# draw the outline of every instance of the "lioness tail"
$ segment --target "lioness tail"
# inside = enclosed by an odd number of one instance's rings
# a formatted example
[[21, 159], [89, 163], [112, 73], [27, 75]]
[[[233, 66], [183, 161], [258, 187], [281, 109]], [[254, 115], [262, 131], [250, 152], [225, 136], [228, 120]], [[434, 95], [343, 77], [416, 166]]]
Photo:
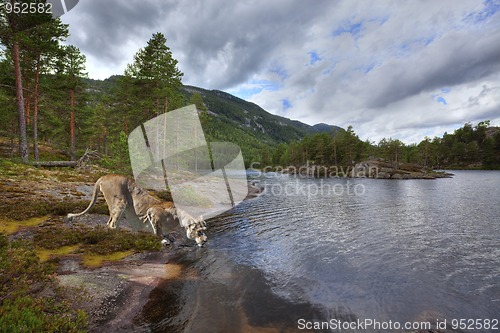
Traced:
[[77, 217], [85, 214], [93, 207], [97, 200], [98, 193], [100, 190], [101, 178], [97, 180], [94, 187], [93, 194], [89, 205], [85, 210], [80, 213], [76, 213], [76, 214], [71, 213], [67, 214], [67, 218], [70, 222], [73, 217]]

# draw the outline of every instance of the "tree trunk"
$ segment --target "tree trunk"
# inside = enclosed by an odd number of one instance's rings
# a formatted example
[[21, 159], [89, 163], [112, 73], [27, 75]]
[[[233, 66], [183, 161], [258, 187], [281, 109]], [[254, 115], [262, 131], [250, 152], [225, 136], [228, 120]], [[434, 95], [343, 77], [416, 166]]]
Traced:
[[26, 125], [23, 91], [21, 71], [20, 58], [19, 45], [17, 41], [13, 41], [13, 58], [15, 75], [16, 89], [16, 96], [18, 109], [19, 125], [19, 153], [21, 158], [24, 163], [27, 163], [29, 158], [29, 154], [27, 138]]
[[39, 159], [38, 135], [38, 127], [37, 129], [38, 121], [38, 93], [40, 74], [41, 67], [40, 60], [40, 54], [37, 54], [37, 64], [35, 76], [34, 89], [34, 93], [33, 124], [33, 141], [34, 157], [37, 162]]
[[75, 122], [74, 101], [74, 91], [72, 88], [70, 91], [70, 153], [71, 159], [73, 162], [76, 158], [76, 146], [75, 127]]

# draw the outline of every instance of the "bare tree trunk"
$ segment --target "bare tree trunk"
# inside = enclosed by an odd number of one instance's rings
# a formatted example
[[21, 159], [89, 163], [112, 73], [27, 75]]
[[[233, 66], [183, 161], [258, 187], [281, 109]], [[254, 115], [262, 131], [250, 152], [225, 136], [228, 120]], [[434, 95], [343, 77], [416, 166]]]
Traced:
[[40, 53], [37, 56], [37, 66], [35, 75], [34, 90], [34, 97], [33, 120], [33, 141], [34, 157], [37, 162], [39, 159], [38, 135], [38, 93], [40, 74], [41, 67], [40, 60]]
[[75, 126], [75, 122], [74, 101], [74, 91], [72, 88], [70, 91], [70, 121], [70, 151], [71, 159], [73, 162], [76, 158], [76, 147]]
[[13, 41], [13, 58], [15, 75], [16, 89], [16, 96], [18, 109], [19, 125], [19, 153], [21, 158], [24, 163], [27, 163], [29, 158], [29, 152], [27, 139], [26, 124], [24, 102], [22, 80], [21, 72], [20, 59], [19, 45], [17, 41]]

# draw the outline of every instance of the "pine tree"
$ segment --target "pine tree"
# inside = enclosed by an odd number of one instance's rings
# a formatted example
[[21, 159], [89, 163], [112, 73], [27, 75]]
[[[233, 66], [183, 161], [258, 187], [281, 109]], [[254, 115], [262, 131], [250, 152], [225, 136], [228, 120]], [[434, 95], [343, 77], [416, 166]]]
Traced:
[[149, 117], [163, 113], [169, 110], [182, 106], [183, 98], [179, 91], [182, 85], [181, 79], [183, 74], [177, 67], [178, 61], [173, 58], [170, 48], [165, 45], [167, 41], [165, 37], [162, 33], [155, 33], [148, 42], [146, 47], [140, 50], [135, 54], [133, 63], [128, 65], [125, 71], [125, 76], [132, 78], [135, 85], [140, 87], [140, 104], [142, 111], [146, 111]]

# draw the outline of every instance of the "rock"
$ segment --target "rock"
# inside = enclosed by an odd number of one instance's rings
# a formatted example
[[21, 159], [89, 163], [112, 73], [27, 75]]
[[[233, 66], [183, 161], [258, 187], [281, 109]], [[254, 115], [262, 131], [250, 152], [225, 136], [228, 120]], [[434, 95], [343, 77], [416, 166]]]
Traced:
[[370, 160], [357, 163], [353, 168], [352, 172], [349, 173], [350, 176], [356, 178], [365, 178], [388, 179], [425, 179], [448, 178], [452, 177], [452, 174], [441, 172], [435, 172], [427, 170], [425, 167], [415, 164], [407, 163], [389, 163], [379, 159], [370, 159]]

